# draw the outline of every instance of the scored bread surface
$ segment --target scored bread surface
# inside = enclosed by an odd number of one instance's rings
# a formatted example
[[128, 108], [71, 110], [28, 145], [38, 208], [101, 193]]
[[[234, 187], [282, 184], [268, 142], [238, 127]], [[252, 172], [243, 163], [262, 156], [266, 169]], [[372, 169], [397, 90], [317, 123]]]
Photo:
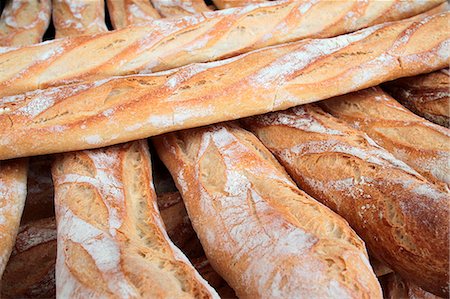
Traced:
[[159, 13], [156, 11], [148, 0], [106, 0], [107, 5], [110, 16], [111, 22], [115, 30], [116, 29], [121, 29], [132, 25], [145, 23], [153, 21], [155, 19], [159, 19], [160, 17]]

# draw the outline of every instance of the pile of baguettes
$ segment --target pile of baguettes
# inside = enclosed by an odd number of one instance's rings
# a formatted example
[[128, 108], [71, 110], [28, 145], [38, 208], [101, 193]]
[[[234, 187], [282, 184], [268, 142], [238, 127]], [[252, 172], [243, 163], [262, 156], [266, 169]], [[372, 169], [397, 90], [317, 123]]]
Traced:
[[[214, 0], [209, 6], [201, 0], [106, 0], [71, 0], [9, 0], [0, 16], [0, 254], [1, 298], [288, 298], [433, 298], [449, 296], [449, 206], [450, 162], [449, 99], [450, 13], [446, 0], [300, 0], [296, 1]], [[42, 42], [51, 20], [55, 29], [54, 40]], [[114, 30], [109, 30], [104, 18], [106, 8]], [[146, 138], [152, 137], [150, 151]]]

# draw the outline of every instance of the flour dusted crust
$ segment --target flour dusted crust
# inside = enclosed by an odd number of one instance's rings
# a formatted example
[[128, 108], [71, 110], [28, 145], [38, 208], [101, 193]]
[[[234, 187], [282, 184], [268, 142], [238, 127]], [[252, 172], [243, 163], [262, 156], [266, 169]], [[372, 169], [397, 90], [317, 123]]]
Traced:
[[[225, 9], [233, 7], [239, 7], [246, 6], [251, 4], [255, 4], [267, 2], [267, 0], [213, 0], [214, 5], [218, 8], [221, 9]], [[313, 4], [311, 1], [311, 5]]]
[[50, 22], [51, 8], [51, 0], [16, 0], [14, 1], [8, 1], [0, 17], [0, 47], [14, 47], [34, 44], [42, 41], [42, 38]]
[[450, 186], [450, 130], [430, 122], [412, 113], [379, 88], [373, 88], [341, 96], [321, 102], [321, 107], [336, 117], [347, 122], [352, 126], [365, 132], [380, 145], [391, 153], [397, 158], [403, 161], [430, 180], [438, 184], [442, 182]]
[[[0, 49], [0, 96], [11, 95], [26, 91], [85, 80], [93, 80], [115, 75], [124, 75], [133, 73], [165, 70], [195, 62], [202, 62], [220, 59], [263, 47], [307, 38], [336, 36], [386, 21], [399, 20], [407, 16], [425, 11], [445, 0], [415, 1], [398, 11], [395, 7], [400, 0], [392, 0], [384, 1], [372, 0], [367, 3], [383, 3], [382, 7], [370, 5], [365, 9], [359, 9], [356, 4], [362, 1], [352, 1], [320, 1], [313, 5], [307, 5], [302, 1], [272, 2], [240, 8], [234, 8], [175, 19], [155, 21], [150, 25], [141, 25], [96, 35], [54, 40], [31, 47], [15, 49]], [[413, 39], [423, 39], [428, 41], [421, 44], [412, 46], [425, 50], [422, 46], [427, 45], [429, 38], [419, 36]], [[324, 22], [316, 22], [322, 15], [330, 15]], [[429, 27], [426, 31], [434, 33], [435, 29]]]
[[272, 156], [252, 134], [234, 125], [217, 125], [204, 128], [182, 131], [155, 138], [154, 142], [159, 155], [171, 173], [182, 195], [194, 228], [213, 267], [229, 284], [239, 297], [249, 298], [264, 297], [293, 298], [376, 298], [381, 297], [379, 285], [369, 264], [363, 244], [344, 220], [299, 190]]
[[449, 189], [431, 183], [407, 165], [379, 146], [365, 134], [353, 128], [313, 105], [303, 105], [293, 109], [248, 119], [244, 122], [279, 160], [299, 186], [309, 194], [329, 207], [346, 219], [366, 243], [369, 250], [376, 258], [404, 277], [431, 292], [442, 295], [448, 294], [449, 242], [447, 237], [449, 233]]
[[449, 89], [450, 83], [449, 69], [443, 69], [432, 73], [401, 79], [388, 83], [383, 86], [393, 96], [409, 109], [419, 115], [442, 126], [450, 127], [450, 93]]
[[159, 14], [154, 8], [151, 4], [149, 0], [106, 0], [107, 5], [110, 16], [111, 22], [115, 29], [121, 29], [132, 25], [139, 24], [147, 23], [160, 18]]
[[56, 31], [56, 38], [98, 33], [108, 31], [105, 23], [104, 0], [53, 0], [53, 20]]
[[[332, 97], [379, 84], [384, 81], [430, 71], [441, 68], [449, 62], [447, 47], [450, 41], [449, 33], [439, 29], [449, 21], [450, 13], [443, 13], [424, 18], [420, 21], [405, 21], [382, 24], [350, 34], [328, 39], [315, 39], [266, 48], [228, 59], [215, 62], [189, 65], [178, 69], [147, 75], [134, 75], [35, 91], [21, 95], [0, 98], [0, 159], [32, 155], [93, 148], [139, 139], [171, 131], [219, 122], [287, 108]], [[363, 52], [360, 48], [370, 48], [371, 52]], [[30, 135], [37, 137], [31, 140]]]
[[163, 17], [175, 17], [191, 15], [203, 12], [207, 12], [211, 11], [205, 3], [204, 0], [151, 0], [154, 6]]
[[115, 296], [124, 297], [130, 296], [147, 298], [154, 297], [187, 298], [218, 298], [215, 292], [199, 275], [181, 252], [171, 243], [163, 226], [156, 203], [156, 196], [153, 189], [149, 155], [146, 142], [140, 141], [103, 149], [62, 155], [53, 168], [58, 234], [58, 249], [56, 269], [57, 296], [66, 297]]
[[0, 161], [0, 279], [5, 268], [14, 245], [16, 236], [19, 228], [20, 220], [25, 202], [27, 181], [26, 178], [28, 158], [16, 160]]

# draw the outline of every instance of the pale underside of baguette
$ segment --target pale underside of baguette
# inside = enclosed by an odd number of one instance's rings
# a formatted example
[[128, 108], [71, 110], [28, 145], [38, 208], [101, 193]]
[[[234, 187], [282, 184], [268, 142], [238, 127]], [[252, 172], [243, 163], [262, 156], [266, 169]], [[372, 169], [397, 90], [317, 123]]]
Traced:
[[450, 34], [446, 28], [450, 12], [427, 17], [419, 21], [405, 21], [382, 24], [350, 34], [328, 39], [315, 39], [266, 48], [218, 62], [194, 64], [170, 71], [147, 75], [134, 75], [48, 89], [0, 99], [0, 159], [99, 147], [143, 138], [181, 129], [199, 126], [283, 109], [332, 97], [376, 85], [385, 81], [435, 70], [444, 67], [449, 61], [448, 49]]
[[198, 274], [178, 248], [171, 243], [164, 229], [156, 203], [156, 196], [153, 189], [148, 149], [144, 140], [105, 149], [67, 154], [58, 158], [61, 160], [53, 167], [53, 176], [55, 184], [55, 199], [58, 233], [58, 249], [56, 269], [57, 296], [68, 297], [104, 296], [109, 297], [130, 297], [212, 298], [218, 296]]
[[[325, 1], [315, 2], [288, 1], [272, 2], [240, 8], [234, 8], [170, 20], [153, 21], [151, 25], [136, 26], [93, 36], [76, 37], [45, 42], [37, 46], [14, 49], [0, 49], [0, 96], [9, 95], [41, 88], [86, 80], [93, 80], [118, 75], [165, 70], [196, 62], [205, 62], [220, 59], [267, 46], [308, 38], [315, 38], [335, 36], [387, 21], [399, 20], [425, 11], [445, 1], [442, 0], [422, 1], [403, 1], [395, 0], [381, 1], [373, 0], [365, 2], [357, 1]], [[325, 22], [317, 22], [318, 17]]]
[[299, 186], [309, 194], [322, 202], [346, 219], [362, 238], [373, 255], [395, 271], [424, 288], [438, 294], [448, 294], [449, 242], [448, 244], [449, 222], [448, 189], [432, 184], [404, 163], [379, 146], [365, 134], [350, 127], [314, 105], [304, 105], [293, 109], [248, 119], [244, 122], [272, 152], [276, 156]]
[[11, 298], [55, 298], [55, 272], [56, 250], [56, 223], [54, 218], [44, 218], [21, 226], [17, 236], [15, 245], [1, 281], [1, 297], [6, 299]]
[[239, 7], [246, 6], [251, 4], [255, 4], [267, 2], [267, 0], [213, 0], [214, 5], [218, 8], [221, 9], [225, 9], [233, 7]]
[[385, 282], [383, 290], [384, 296], [385, 299], [400, 299], [398, 298], [407, 299], [438, 299], [442, 298], [425, 291], [416, 285], [415, 285], [410, 282], [406, 281], [397, 274], [395, 273], [391, 273], [384, 278]]
[[121, 29], [132, 25], [139, 24], [147, 23], [160, 18], [160, 14], [156, 11], [148, 0], [107, 0], [107, 5], [110, 16], [111, 22], [115, 29]]
[[377, 87], [341, 96], [321, 102], [321, 107], [334, 116], [365, 132], [380, 145], [394, 155], [398, 159], [403, 161], [431, 181], [438, 184], [442, 182], [450, 186], [450, 130], [430, 122], [412, 113], [387, 94]]
[[25, 202], [26, 197], [27, 175], [26, 177], [28, 159], [21, 159], [19, 160], [0, 161], [0, 279], [5, 268], [14, 245], [16, 236], [19, 228], [20, 220]]
[[251, 133], [231, 124], [184, 131], [155, 138], [154, 142], [159, 155], [170, 171], [181, 193], [194, 228], [213, 267], [229, 284], [240, 298], [272, 297], [287, 298], [364, 298], [381, 296], [377, 280], [369, 264], [363, 244], [344, 220], [298, 189], [275, 159]]
[[7, 1], [7, 5], [4, 9], [0, 18], [0, 47], [15, 47], [29, 45], [41, 42], [44, 34], [50, 22], [51, 6], [51, 0], [28, 0], [26, 1]]
[[450, 83], [450, 78], [448, 69], [444, 69], [439, 71], [428, 74], [421, 75], [413, 77], [400, 79], [389, 83], [382, 86], [398, 100], [409, 109], [419, 115], [442, 126], [449, 127], [450, 125], [450, 93], [449, 89]]
[[55, 38], [83, 35], [86, 34], [94, 34], [108, 31], [105, 22], [104, 0], [53, 0], [53, 21], [56, 31]]
[[154, 6], [160, 14], [161, 16], [166, 17], [181, 17], [189, 15], [192, 15], [204, 12], [212, 11], [208, 7], [203, 0], [151, 0]]

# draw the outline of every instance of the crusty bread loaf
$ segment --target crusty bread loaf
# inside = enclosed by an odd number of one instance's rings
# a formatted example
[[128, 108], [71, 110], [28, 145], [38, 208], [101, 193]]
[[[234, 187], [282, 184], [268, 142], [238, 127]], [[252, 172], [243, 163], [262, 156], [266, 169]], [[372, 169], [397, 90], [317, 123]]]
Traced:
[[433, 73], [410, 77], [401, 79], [386, 83], [383, 87], [395, 98], [410, 110], [423, 117], [442, 126], [450, 127], [450, 78], [448, 69], [444, 69]]
[[58, 38], [64, 37], [98, 33], [108, 31], [105, 22], [104, 0], [53, 0], [53, 22], [56, 30], [55, 37]]
[[[449, 20], [450, 13], [444, 13], [425, 18], [419, 22], [406, 21], [379, 25], [351, 34], [328, 39], [310, 40], [262, 49], [222, 61], [202, 64], [194, 64], [170, 71], [147, 75], [135, 75], [41, 90], [20, 95], [0, 98], [0, 159], [93, 148], [139, 139], [171, 131], [198, 126], [284, 109], [301, 104], [328, 98], [379, 84], [384, 81], [439, 69], [449, 62], [447, 47], [450, 41], [450, 33], [443, 29]], [[370, 52], [360, 50], [368, 48]]]
[[161, 17], [155, 9], [154, 9], [149, 0], [107, 0], [107, 5], [110, 16], [111, 22], [115, 29], [121, 29], [127, 27], [131, 25], [144, 23], [149, 22], [155, 19], [159, 19]]
[[445, 188], [432, 184], [404, 163], [379, 146], [363, 132], [354, 129], [314, 105], [304, 105], [285, 111], [247, 119], [243, 121], [276, 156], [301, 188], [345, 218], [367, 244], [369, 250], [375, 257], [401, 275], [428, 290], [438, 294], [448, 294], [449, 244], [449, 192]]
[[434, 124], [414, 114], [405, 108], [378, 87], [368, 89], [334, 98], [321, 102], [321, 107], [334, 116], [365, 132], [380, 145], [394, 155], [398, 159], [403, 161], [432, 182], [450, 184], [450, 130]]
[[436, 296], [430, 293], [425, 291], [417, 286], [403, 279], [397, 274], [391, 273], [384, 278], [384, 282], [383, 291], [385, 299], [440, 299], [441, 297]]
[[159, 155], [171, 173], [182, 195], [191, 221], [212, 266], [229, 284], [240, 298], [276, 297], [281, 298], [377, 298], [381, 297], [379, 285], [369, 264], [363, 243], [343, 219], [298, 189], [275, 159], [252, 134], [236, 126], [228, 124], [183, 131], [155, 138], [154, 142]]
[[214, 298], [218, 297], [214, 290], [202, 279], [178, 248], [171, 243], [164, 229], [156, 203], [156, 196], [153, 189], [149, 155], [146, 142], [140, 141], [103, 149], [62, 155], [53, 168], [53, 175], [55, 186], [55, 199], [58, 233], [58, 248], [56, 270], [57, 296], [64, 297], [116, 296], [149, 298], [153, 297], [186, 298], [190, 297], [203, 298]]
[[[151, 25], [137, 26], [90, 37], [86, 36], [55, 40], [32, 47], [26, 47], [9, 51], [0, 49], [0, 96], [17, 94], [21, 92], [83, 80], [99, 79], [114, 75], [121, 75], [142, 72], [165, 70], [195, 62], [202, 62], [220, 59], [263, 47], [311, 37], [325, 37], [334, 36], [386, 21], [397, 20], [422, 12], [444, 1], [440, 0], [423, 1], [419, 0], [408, 2], [397, 0], [378, 1], [370, 0], [367, 5], [357, 0], [336, 2], [326, 0], [320, 1], [308, 8], [301, 1], [275, 2], [242, 8], [234, 8], [171, 20], [154, 21]], [[428, 49], [424, 45], [436, 43], [430, 38], [420, 34], [411, 39], [423, 41], [408, 43], [406, 48], [400, 47], [400, 51], [409, 51], [418, 48], [426, 54]], [[425, 24], [427, 33], [436, 34], [437, 29]], [[317, 22], [323, 15], [327, 15], [326, 22]], [[441, 24], [440, 30], [447, 27]], [[367, 9], [361, 9], [361, 5]]]
[[[262, 3], [266, 2], [268, 0], [213, 0], [214, 5], [218, 8], [221, 9], [225, 9], [233, 7], [237, 7], [246, 6], [251, 4], [255, 4]], [[304, 1], [305, 5], [308, 5], [308, 3], [312, 4], [314, 3]]]
[[16, 241], [13, 252], [5, 270], [1, 283], [1, 297], [5, 299], [24, 298], [55, 298], [55, 273], [56, 251], [56, 224], [54, 218], [44, 218], [21, 226]]
[[201, 12], [205, 12], [212, 11], [208, 7], [203, 0], [151, 0], [154, 6], [160, 14], [161, 16], [166, 17], [177, 17], [196, 14]]
[[12, 250], [19, 227], [21, 217], [26, 197], [27, 175], [26, 177], [27, 169], [28, 159], [21, 159], [17, 160], [0, 161], [0, 279], [2, 275]]
[[12, 47], [28, 45], [41, 42], [44, 34], [50, 22], [51, 6], [51, 0], [17, 0], [13, 1], [7, 1], [7, 3], [0, 18], [0, 47]]
[[371, 256], [370, 257], [370, 262], [374, 272], [378, 278], [379, 277], [380, 277], [388, 274], [393, 272], [392, 269], [391, 269], [383, 263]]

